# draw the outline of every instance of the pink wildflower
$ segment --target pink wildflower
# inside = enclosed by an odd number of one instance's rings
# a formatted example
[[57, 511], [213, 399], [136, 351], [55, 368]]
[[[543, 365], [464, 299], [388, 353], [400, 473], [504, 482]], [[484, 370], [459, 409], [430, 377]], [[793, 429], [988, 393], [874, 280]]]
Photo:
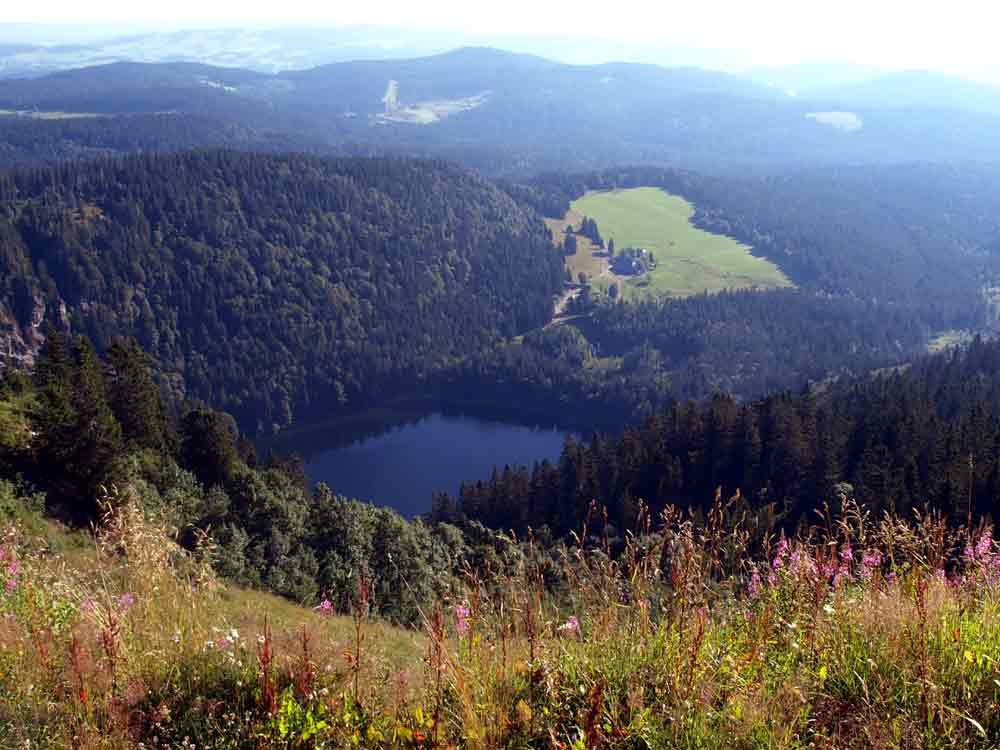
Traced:
[[752, 574], [748, 587], [748, 595], [754, 599], [758, 597], [762, 588], [762, 581], [759, 572], [755, 569]]
[[811, 556], [804, 550], [798, 546], [791, 554], [789, 561], [789, 566], [793, 573], [797, 577], [805, 576], [814, 577], [817, 572], [815, 563]]
[[580, 626], [578, 618], [574, 615], [573, 615], [568, 618], [566, 622], [559, 626], [558, 630], [569, 635], [574, 635], [578, 636], [580, 633]]
[[226, 637], [224, 636], [216, 641], [216, 647], [221, 650], [229, 648], [233, 643]]
[[126, 610], [132, 607], [135, 603], [135, 596], [131, 593], [124, 593], [119, 599], [119, 604], [122, 608]]
[[852, 562], [854, 558], [853, 551], [851, 545], [847, 543], [840, 553], [840, 558], [844, 563], [848, 563]]
[[465, 635], [469, 630], [469, 620], [471, 612], [467, 602], [463, 602], [455, 605], [453, 611], [456, 630], [459, 635]]
[[9, 561], [6, 572], [8, 579], [5, 585], [5, 589], [7, 593], [12, 593], [18, 587], [18, 577], [21, 571], [19, 562], [14, 554], [13, 550], [8, 550], [4, 547], [4, 557]]
[[772, 569], [776, 571], [781, 569], [784, 565], [789, 553], [789, 544], [787, 539], [782, 538], [777, 545], [775, 556], [772, 562]]
[[865, 551], [862, 557], [862, 565], [870, 568], [879, 567], [881, 564], [881, 553], [877, 550], [868, 550], [870, 551]]
[[862, 554], [861, 567], [861, 576], [866, 579], [870, 578], [876, 569], [880, 567], [882, 562], [881, 553], [877, 550], [867, 550]]
[[845, 581], [849, 583], [853, 580], [852, 577], [849, 565], [846, 563], [842, 563], [836, 572], [833, 578], [833, 583], [834, 587], [838, 587], [841, 583]]
[[976, 556], [980, 559], [989, 558], [992, 549], [993, 543], [992, 537], [988, 534], [983, 534], [976, 545], [975, 550]]
[[325, 598], [313, 609], [323, 614], [330, 614], [333, 609], [333, 604], [329, 599]]
[[88, 596], [83, 599], [80, 607], [81, 611], [85, 613], [92, 613], [94, 610], [94, 604], [91, 598]]

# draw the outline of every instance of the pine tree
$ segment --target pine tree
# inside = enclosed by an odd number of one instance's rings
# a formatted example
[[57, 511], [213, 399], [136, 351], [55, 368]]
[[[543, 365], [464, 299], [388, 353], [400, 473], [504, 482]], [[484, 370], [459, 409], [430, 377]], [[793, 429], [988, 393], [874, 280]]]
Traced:
[[234, 425], [227, 415], [204, 408], [196, 408], [189, 412], [182, 421], [182, 455], [184, 465], [195, 474], [206, 488], [227, 483], [232, 477], [238, 460]]
[[76, 417], [73, 451], [68, 467], [84, 497], [79, 498], [78, 507], [83, 514], [92, 515], [97, 510], [96, 501], [100, 484], [107, 480], [114, 460], [122, 453], [121, 428], [108, 404], [106, 386], [101, 362], [87, 338], [80, 336], [75, 343], [74, 350], [76, 365], [72, 396], [72, 402]]
[[36, 365], [35, 379], [38, 390], [38, 408], [35, 421], [38, 469], [50, 486], [50, 501], [55, 503], [74, 494], [73, 482], [66, 468], [72, 457], [75, 445], [75, 431], [78, 420], [73, 394], [73, 381], [75, 368], [66, 336], [50, 329]]
[[110, 404], [115, 416], [120, 424], [126, 447], [130, 450], [147, 449], [159, 452], [173, 452], [175, 440], [160, 390], [152, 377], [150, 361], [134, 339], [116, 341], [110, 348], [107, 357], [113, 373], [109, 386]]

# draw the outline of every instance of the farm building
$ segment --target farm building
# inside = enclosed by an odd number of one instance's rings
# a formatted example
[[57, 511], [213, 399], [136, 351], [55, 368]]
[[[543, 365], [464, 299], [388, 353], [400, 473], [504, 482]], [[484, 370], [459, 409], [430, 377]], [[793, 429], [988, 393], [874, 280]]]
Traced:
[[611, 265], [614, 273], [620, 275], [627, 275], [631, 276], [644, 274], [656, 267], [656, 261], [652, 254], [647, 250], [643, 248], [627, 247], [613, 257]]

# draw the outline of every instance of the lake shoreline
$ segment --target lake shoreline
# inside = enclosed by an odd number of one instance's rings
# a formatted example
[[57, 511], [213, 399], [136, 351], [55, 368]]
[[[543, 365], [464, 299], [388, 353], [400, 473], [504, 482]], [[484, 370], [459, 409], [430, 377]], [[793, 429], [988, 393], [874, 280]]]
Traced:
[[[558, 462], [568, 437], [580, 438], [571, 431], [549, 426], [528, 426], [474, 416], [431, 412], [388, 410], [383, 408], [376, 414], [337, 422], [324, 428], [334, 431], [330, 442], [317, 438], [315, 430], [308, 434], [311, 440], [309, 456], [303, 460], [305, 472], [312, 484], [325, 484], [336, 494], [390, 508], [408, 518], [415, 518], [430, 512], [434, 496], [442, 492], [456, 498], [463, 483], [489, 479], [494, 472], [522, 466], [527, 472], [542, 461]], [[348, 432], [347, 423], [358, 429]]]

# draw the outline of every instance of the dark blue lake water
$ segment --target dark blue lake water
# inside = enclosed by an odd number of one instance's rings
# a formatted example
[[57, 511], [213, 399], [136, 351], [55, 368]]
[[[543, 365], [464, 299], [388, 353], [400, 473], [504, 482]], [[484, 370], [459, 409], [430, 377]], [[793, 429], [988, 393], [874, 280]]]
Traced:
[[432, 495], [442, 490], [455, 496], [463, 480], [488, 479], [494, 466], [532, 464], [543, 459], [555, 461], [559, 458], [567, 432], [555, 429], [522, 426], [464, 416], [448, 416], [435, 413], [387, 428], [383, 431], [332, 448], [306, 451], [306, 471], [313, 482], [324, 482], [337, 494], [392, 507], [405, 516], [412, 517], [430, 511]]

